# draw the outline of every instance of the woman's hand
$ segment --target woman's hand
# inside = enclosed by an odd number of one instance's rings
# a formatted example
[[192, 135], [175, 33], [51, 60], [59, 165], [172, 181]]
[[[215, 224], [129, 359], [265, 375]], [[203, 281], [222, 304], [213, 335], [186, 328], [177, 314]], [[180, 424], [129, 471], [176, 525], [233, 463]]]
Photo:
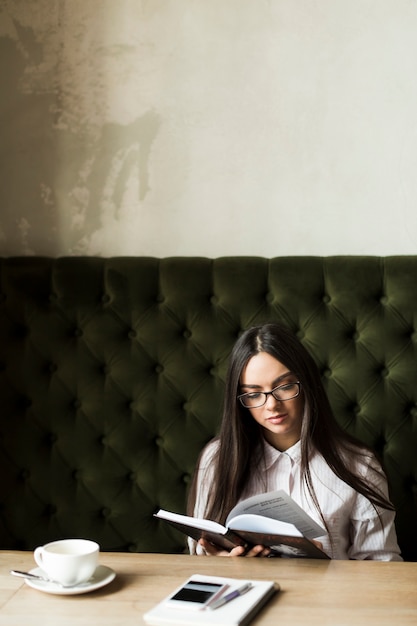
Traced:
[[201, 538], [198, 543], [204, 550], [205, 554], [211, 556], [224, 556], [231, 557], [236, 556], [259, 557], [265, 557], [269, 556], [270, 552], [270, 548], [267, 548], [262, 545], [258, 545], [254, 546], [247, 551], [243, 546], [238, 546], [229, 551], [218, 548], [206, 540]]

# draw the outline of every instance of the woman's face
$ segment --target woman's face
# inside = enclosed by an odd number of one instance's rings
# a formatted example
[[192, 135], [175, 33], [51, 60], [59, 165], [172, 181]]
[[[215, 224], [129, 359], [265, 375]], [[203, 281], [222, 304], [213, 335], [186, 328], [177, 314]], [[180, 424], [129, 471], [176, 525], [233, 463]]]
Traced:
[[[304, 404], [302, 390], [297, 397], [284, 401], [276, 399], [272, 394], [268, 395], [266, 403], [262, 407], [248, 409], [254, 419], [263, 429], [265, 439], [278, 450], [283, 451], [288, 449], [300, 439]], [[242, 372], [240, 380], [240, 394], [252, 392], [268, 392], [282, 385], [297, 381], [296, 376], [284, 365], [272, 356], [265, 352], [260, 352], [249, 360]]]

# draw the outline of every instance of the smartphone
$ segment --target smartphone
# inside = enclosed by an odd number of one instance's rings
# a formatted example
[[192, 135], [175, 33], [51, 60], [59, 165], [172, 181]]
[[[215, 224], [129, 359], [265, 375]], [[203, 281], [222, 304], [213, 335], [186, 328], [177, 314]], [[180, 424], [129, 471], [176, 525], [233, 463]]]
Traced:
[[214, 582], [193, 576], [189, 579], [168, 598], [165, 602], [167, 606], [174, 608], [197, 610], [204, 609], [213, 601], [220, 597], [230, 585], [219, 582]]

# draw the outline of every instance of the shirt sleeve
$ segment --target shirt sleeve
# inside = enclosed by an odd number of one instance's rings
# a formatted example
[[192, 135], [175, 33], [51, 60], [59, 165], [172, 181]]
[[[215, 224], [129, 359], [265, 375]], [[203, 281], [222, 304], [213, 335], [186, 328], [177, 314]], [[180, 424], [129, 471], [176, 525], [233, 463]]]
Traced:
[[[356, 503], [351, 518], [351, 543], [348, 553], [349, 559], [360, 560], [402, 561], [397, 541], [395, 526], [395, 511], [379, 508], [375, 509], [366, 497], [357, 494]], [[375, 459], [370, 459], [366, 472], [365, 479], [387, 498], [389, 497], [388, 492], [387, 480], [381, 468]]]
[[[213, 468], [212, 461], [218, 446], [216, 442], [211, 442], [204, 450], [201, 456], [199, 464], [196, 470], [196, 500], [193, 515], [195, 517], [203, 518], [204, 516], [208, 499], [210, 487], [212, 483]], [[189, 536], [188, 540], [189, 552], [193, 555], [197, 554], [200, 555], [204, 554], [202, 547], [193, 539]]]
[[380, 520], [378, 517], [365, 520], [352, 520], [352, 527], [353, 541], [348, 553], [349, 559], [362, 560], [397, 561], [402, 561], [398, 547], [394, 523], [394, 512], [388, 511], [382, 514]]

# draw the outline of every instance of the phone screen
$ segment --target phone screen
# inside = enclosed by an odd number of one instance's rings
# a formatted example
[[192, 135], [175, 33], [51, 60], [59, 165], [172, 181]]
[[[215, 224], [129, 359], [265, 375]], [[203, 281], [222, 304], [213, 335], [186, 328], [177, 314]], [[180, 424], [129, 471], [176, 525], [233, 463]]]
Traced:
[[224, 585], [215, 583], [200, 581], [188, 581], [176, 594], [171, 597], [171, 600], [185, 602], [190, 602], [198, 604], [206, 604]]

